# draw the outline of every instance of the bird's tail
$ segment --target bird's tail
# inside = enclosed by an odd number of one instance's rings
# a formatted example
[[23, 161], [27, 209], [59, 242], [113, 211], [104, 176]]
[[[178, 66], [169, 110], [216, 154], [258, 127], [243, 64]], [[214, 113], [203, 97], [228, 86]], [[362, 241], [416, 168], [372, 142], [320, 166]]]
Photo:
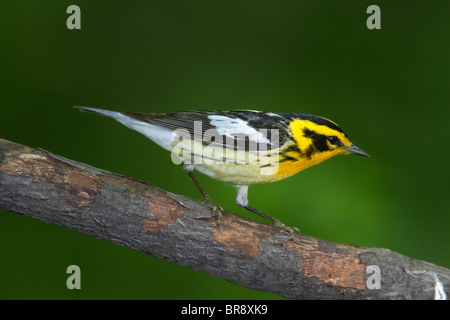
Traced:
[[126, 114], [120, 112], [101, 109], [88, 107], [74, 106], [84, 112], [89, 112], [106, 116], [112, 118], [121, 123], [129, 128], [137, 131], [149, 138], [162, 147], [168, 150], [171, 150], [173, 140], [172, 139], [172, 131], [162, 127], [131, 117]]

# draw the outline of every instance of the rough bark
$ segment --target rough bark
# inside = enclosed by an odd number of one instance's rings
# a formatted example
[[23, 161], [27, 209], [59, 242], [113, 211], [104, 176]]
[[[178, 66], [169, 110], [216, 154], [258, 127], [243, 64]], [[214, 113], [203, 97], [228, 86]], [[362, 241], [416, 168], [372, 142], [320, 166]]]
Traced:
[[[293, 299], [432, 299], [446, 294], [441, 288], [448, 289], [450, 282], [450, 270], [425, 262], [410, 258], [386, 249], [361, 247], [339, 244], [298, 234], [289, 237], [268, 225], [226, 212], [220, 220], [212, 214], [210, 209], [201, 202], [168, 192], [134, 179], [102, 170], [37, 149], [0, 139], [0, 209], [26, 215], [50, 223], [66, 227], [99, 238], [251, 288]], [[373, 274], [369, 266], [377, 266], [381, 273], [381, 284], [379, 289], [369, 289]]]

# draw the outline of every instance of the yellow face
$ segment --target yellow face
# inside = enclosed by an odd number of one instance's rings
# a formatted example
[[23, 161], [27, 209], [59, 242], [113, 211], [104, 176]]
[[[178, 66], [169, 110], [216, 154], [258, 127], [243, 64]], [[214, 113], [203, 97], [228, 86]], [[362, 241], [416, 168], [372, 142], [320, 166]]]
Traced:
[[346, 148], [352, 144], [346, 135], [342, 130], [335, 129], [339, 128], [335, 123], [330, 121], [336, 127], [332, 128], [326, 125], [318, 124], [308, 120], [302, 120], [296, 119], [291, 124], [291, 128], [294, 138], [298, 144], [300, 150], [306, 153], [308, 149], [312, 150], [313, 148], [318, 152], [314, 152], [314, 157], [327, 155], [327, 159], [335, 155], [347, 153]]
[[302, 119], [295, 119], [290, 124], [291, 133], [296, 143], [296, 148], [289, 148], [282, 153], [282, 157], [277, 175], [277, 180], [283, 179], [296, 173], [304, 169], [324, 161], [336, 155], [353, 153], [368, 156], [370, 156], [362, 150], [353, 145], [344, 132], [333, 122], [323, 118], [317, 117], [320, 121], [314, 121]]

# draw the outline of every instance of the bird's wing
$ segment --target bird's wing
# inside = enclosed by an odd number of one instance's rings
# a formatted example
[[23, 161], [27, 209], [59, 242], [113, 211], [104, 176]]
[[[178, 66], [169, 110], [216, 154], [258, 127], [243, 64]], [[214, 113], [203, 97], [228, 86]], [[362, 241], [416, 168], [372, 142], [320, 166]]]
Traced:
[[122, 114], [136, 120], [176, 132], [183, 133], [187, 132], [190, 136], [206, 145], [212, 144], [218, 147], [234, 148], [236, 150], [243, 150], [248, 151], [254, 148], [268, 150], [275, 149], [284, 144], [288, 136], [286, 128], [276, 114], [272, 116], [256, 111], [239, 110], [235, 111], [196, 111], [176, 112], [161, 114], [125, 113]]

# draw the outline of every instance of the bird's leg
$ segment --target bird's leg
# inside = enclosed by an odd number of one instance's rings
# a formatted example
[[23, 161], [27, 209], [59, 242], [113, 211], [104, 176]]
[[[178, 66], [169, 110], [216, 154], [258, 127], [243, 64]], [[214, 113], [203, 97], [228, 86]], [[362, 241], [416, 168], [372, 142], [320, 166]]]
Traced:
[[288, 233], [288, 235], [292, 235], [295, 231], [301, 233], [299, 229], [295, 227], [289, 227], [284, 224], [279, 220], [268, 215], [254, 208], [247, 205], [241, 207], [256, 214], [271, 222], [273, 226]]
[[293, 227], [289, 227], [285, 225], [280, 221], [248, 205], [248, 186], [238, 186], [238, 191], [236, 199], [236, 203], [241, 207], [256, 214], [269, 221], [276, 227], [286, 232], [290, 235], [291, 235], [295, 232], [299, 232], [301, 231], [297, 228]]
[[202, 195], [204, 199], [204, 202], [212, 209], [214, 214], [220, 218], [222, 217], [222, 213], [224, 212], [223, 208], [214, 202], [212, 200], [200, 184], [196, 177], [194, 176], [192, 168], [184, 164], [183, 168], [184, 170], [194, 183]]

